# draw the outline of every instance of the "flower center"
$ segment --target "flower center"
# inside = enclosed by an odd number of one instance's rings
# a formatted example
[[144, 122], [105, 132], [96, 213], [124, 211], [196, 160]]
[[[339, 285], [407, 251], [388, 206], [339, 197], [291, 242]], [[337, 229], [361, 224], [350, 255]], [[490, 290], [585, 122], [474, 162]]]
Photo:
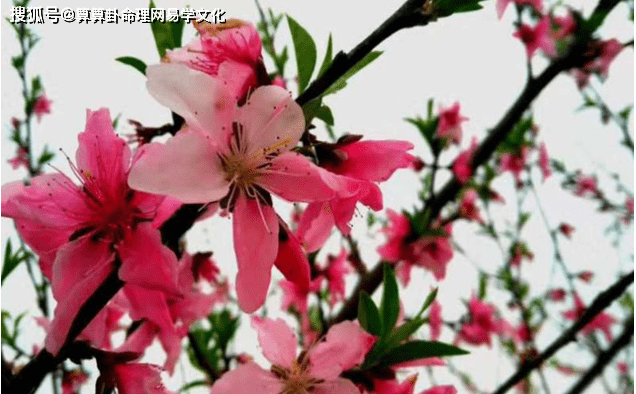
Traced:
[[[283, 382], [284, 386], [279, 394], [307, 394], [313, 392], [313, 388], [323, 381], [315, 378], [314, 378], [309, 375], [307, 362], [300, 362], [294, 359], [291, 369], [287, 369], [273, 364], [271, 368], [272, 373], [278, 377]], [[299, 358], [304, 358], [302, 354]]]

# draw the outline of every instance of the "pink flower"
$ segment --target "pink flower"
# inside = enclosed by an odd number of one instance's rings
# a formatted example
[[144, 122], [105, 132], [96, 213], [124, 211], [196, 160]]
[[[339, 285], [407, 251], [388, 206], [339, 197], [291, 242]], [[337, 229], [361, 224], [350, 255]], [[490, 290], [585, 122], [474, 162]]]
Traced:
[[500, 171], [502, 172], [507, 171], [511, 171], [514, 175], [516, 180], [519, 181], [521, 173], [525, 168], [526, 163], [527, 159], [527, 146], [522, 146], [518, 152], [514, 153], [505, 153], [501, 154], [499, 163]]
[[593, 279], [594, 273], [590, 271], [583, 271], [577, 274], [578, 279], [579, 279], [586, 283], [591, 283], [589, 282]]
[[490, 348], [491, 342], [491, 334], [500, 332], [500, 326], [494, 316], [495, 310], [493, 306], [482, 301], [473, 295], [469, 302], [469, 306], [470, 321], [463, 324], [458, 335], [458, 339], [471, 344], [476, 345], [487, 344]]
[[597, 182], [595, 177], [591, 176], [585, 176], [581, 174], [578, 174], [575, 183], [575, 195], [582, 197], [586, 195], [594, 195], [598, 194]]
[[[168, 195], [186, 203], [201, 203], [218, 202], [220, 207], [232, 213], [235, 250], [239, 267], [236, 282], [239, 305], [245, 312], [253, 312], [263, 304], [269, 286], [272, 265], [276, 262], [283, 274], [291, 273], [296, 276], [287, 278], [294, 281], [302, 280], [307, 285], [309, 281], [309, 268], [305, 260], [276, 259], [279, 252], [279, 235], [287, 240], [280, 230], [282, 222], [274, 210], [270, 192], [288, 201], [310, 202], [327, 200], [334, 195], [330, 180], [333, 175], [314, 165], [306, 157], [291, 151], [297, 144], [304, 131], [305, 123], [302, 110], [284, 89], [274, 86], [263, 86], [254, 91], [242, 107], [237, 107], [236, 102], [220, 82], [204, 74], [180, 65], [165, 64], [147, 68], [149, 90], [159, 101], [184, 117], [187, 126], [165, 144], [155, 143], [142, 146], [138, 160], [130, 171], [129, 184], [136, 189]], [[286, 246], [297, 249], [285, 251], [297, 256], [298, 245], [293, 239]]]
[[550, 159], [546, 148], [545, 143], [542, 143], [539, 148], [539, 164], [543, 177], [544, 182], [552, 173], [550, 166]]
[[373, 394], [414, 394], [415, 385], [417, 378], [416, 374], [408, 377], [402, 382], [400, 382], [396, 379], [373, 379]]
[[519, 5], [527, 5], [532, 6], [537, 13], [542, 13], [543, 5], [541, 0], [497, 0], [496, 6], [499, 20], [501, 19], [506, 9], [511, 1], [513, 1]]
[[115, 365], [112, 369], [112, 376], [114, 380], [114, 384], [117, 389], [119, 394], [169, 394], [162, 382], [160, 375], [161, 369], [154, 365], [148, 364], [126, 363]]
[[477, 141], [474, 137], [471, 142], [470, 148], [461, 152], [458, 156], [453, 164], [452, 170], [454, 174], [460, 183], [465, 183], [473, 176], [473, 171], [470, 165], [474, 153], [478, 146]]
[[554, 42], [550, 35], [551, 29], [550, 20], [548, 16], [544, 16], [537, 24], [534, 28], [526, 24], [522, 24], [517, 32], [514, 33], [513, 36], [520, 39], [525, 45], [528, 58], [532, 58], [537, 49], [541, 49], [546, 55], [551, 57], [556, 55], [556, 50]]
[[74, 369], [69, 371], [65, 371], [62, 377], [61, 387], [62, 389], [62, 394], [75, 394], [79, 393], [80, 387], [88, 381], [89, 377], [85, 372], [80, 369]]
[[478, 196], [477, 192], [473, 189], [469, 189], [464, 192], [459, 208], [459, 212], [462, 217], [472, 221], [482, 222], [483, 220], [480, 215], [479, 210], [476, 203]]
[[572, 226], [566, 223], [562, 223], [559, 227], [559, 231], [565, 236], [569, 238], [570, 238], [573, 233], [575, 230], [576, 229]]
[[347, 259], [348, 255], [347, 251], [343, 248], [338, 256], [328, 255], [328, 264], [325, 273], [329, 287], [330, 303], [333, 306], [344, 299], [345, 293], [345, 276], [351, 271]]
[[589, 53], [593, 54], [592, 59], [579, 69], [571, 70], [577, 82], [577, 86], [581, 89], [585, 87], [588, 84], [590, 76], [595, 73], [604, 79], [608, 77], [609, 68], [615, 57], [619, 54], [623, 47], [621, 43], [616, 39], [613, 39], [605, 41], [596, 41], [591, 43], [588, 50]]
[[510, 265], [514, 267], [519, 267], [523, 259], [530, 261], [532, 261], [535, 255], [530, 251], [525, 243], [521, 242], [516, 242], [511, 248], [511, 258]]
[[561, 288], [557, 288], [559, 289], [553, 289], [548, 292], [548, 298], [553, 301], [556, 302], [560, 302], [564, 300], [566, 295], [566, 291]]
[[388, 209], [387, 214], [389, 218], [389, 224], [383, 231], [387, 237], [386, 244], [378, 248], [378, 252], [383, 259], [389, 262], [398, 264], [398, 276], [404, 285], [408, 285], [411, 266], [419, 266], [431, 271], [438, 281], [444, 279], [447, 265], [453, 257], [453, 250], [449, 238], [453, 229], [450, 224], [443, 228], [437, 228], [433, 231], [444, 233], [444, 235], [424, 235], [414, 241], [407, 240], [411, 233], [411, 227], [408, 218]]
[[161, 236], [152, 222], [158, 214], [163, 197], [130, 190], [126, 182], [131, 153], [124, 140], [116, 136], [107, 109], [94, 112], [88, 111], [86, 129], [79, 136], [79, 147], [76, 154], [77, 166], [72, 169], [83, 185], [79, 187], [63, 174], [44, 175], [33, 178], [29, 187], [19, 182], [5, 184], [2, 188], [2, 216], [14, 218], [19, 233], [25, 241], [40, 257], [43, 271], [51, 280], [53, 295], [58, 302], [50, 330], [46, 340], [46, 349], [55, 355], [65, 341], [72, 322], [80, 308], [115, 267], [115, 260], [121, 264], [118, 272], [120, 279], [129, 284], [170, 293], [178, 293], [176, 285], [177, 259], [170, 250], [161, 244]]
[[627, 224], [631, 222], [633, 220], [634, 214], [634, 198], [633, 196], [629, 196], [625, 201], [624, 205], [626, 213], [623, 218], [623, 222]]
[[571, 12], [568, 11], [566, 15], [562, 17], [556, 16], [552, 16], [552, 23], [558, 26], [557, 30], [553, 31], [552, 35], [555, 40], [560, 40], [576, 32], [576, 22]]
[[51, 113], [51, 107], [52, 101], [48, 99], [45, 93], [43, 93], [34, 101], [32, 111], [36, 116], [39, 123], [43, 115]]
[[424, 391], [419, 394], [457, 394], [457, 391], [455, 387], [451, 385], [446, 385], [442, 386], [436, 386]]
[[457, 101], [453, 106], [445, 108], [444, 107], [440, 108], [438, 126], [436, 132], [436, 138], [447, 138], [456, 144], [461, 143], [462, 133], [461, 123], [469, 119], [468, 118], [460, 115], [460, 105]]
[[[608, 342], [611, 342], [613, 337], [611, 331], [611, 327], [616, 321], [613, 317], [605, 312], [600, 312], [580, 331], [583, 335], [587, 335], [597, 330], [601, 330], [605, 335]], [[573, 309], [563, 312], [563, 315], [566, 319], [575, 321], [581, 317], [586, 310], [585, 306], [578, 294], [574, 294], [574, 301], [575, 304]]]
[[375, 338], [367, 333], [353, 322], [345, 322], [334, 325], [327, 333], [324, 341], [319, 342], [297, 357], [296, 348], [296, 335], [281, 319], [273, 320], [253, 317], [252, 324], [258, 332], [258, 339], [266, 359], [273, 364], [269, 371], [252, 362], [245, 363], [226, 373], [213, 384], [212, 391], [217, 394], [229, 393], [234, 394], [278, 394], [284, 392], [310, 392], [318, 394], [359, 394], [359, 390], [350, 380], [340, 377], [341, 373], [360, 364], [375, 342]]
[[281, 76], [277, 75], [272, 81], [272, 85], [278, 86], [283, 88], [287, 89], [287, 86], [285, 81]]
[[28, 169], [30, 164], [29, 162], [28, 153], [24, 148], [20, 147], [17, 151], [16, 157], [13, 158], [8, 160], [7, 162], [11, 165], [12, 169], [16, 170], [20, 167], [24, 167], [24, 168]]
[[223, 24], [200, 23], [196, 25], [200, 35], [185, 47], [175, 50], [168, 51], [164, 60], [170, 63], [177, 63], [184, 64], [193, 69], [221, 79], [228, 88], [235, 99], [239, 102], [250, 90], [254, 90], [257, 86], [269, 83], [269, 78], [265, 70], [261, 54], [262, 43], [258, 32], [253, 25], [236, 19], [231, 19]]
[[436, 341], [439, 337], [441, 333], [441, 330], [443, 322], [441, 316], [442, 308], [438, 301], [434, 301], [430, 306], [429, 317], [429, 323], [431, 332], [430, 336], [432, 341]]
[[403, 141], [360, 141], [361, 136], [344, 136], [337, 144], [323, 144], [316, 147], [317, 154], [322, 167], [338, 176], [332, 177], [332, 182], [339, 184], [340, 191], [329, 201], [318, 202], [309, 204], [303, 214], [299, 225], [298, 234], [308, 252], [313, 252], [322, 247], [329, 237], [334, 224], [345, 236], [350, 233], [349, 223], [355, 212], [357, 203], [360, 202], [376, 211], [383, 208], [382, 194], [377, 183], [387, 181], [397, 169], [410, 167], [414, 157], [406, 152], [414, 147], [411, 143]]
[[617, 364], [617, 366], [618, 370], [621, 375], [626, 375], [629, 373], [629, 369], [628, 364], [624, 361], [619, 361]]

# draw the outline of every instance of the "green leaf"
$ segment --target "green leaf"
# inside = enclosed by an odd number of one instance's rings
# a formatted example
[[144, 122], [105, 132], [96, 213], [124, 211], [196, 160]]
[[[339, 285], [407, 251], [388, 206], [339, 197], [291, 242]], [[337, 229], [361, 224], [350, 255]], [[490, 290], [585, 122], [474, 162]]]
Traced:
[[329, 107], [325, 105], [321, 105], [316, 112], [315, 115], [316, 118], [320, 119], [328, 125], [331, 126], [335, 125], [334, 124], [334, 120], [333, 115], [330, 108]]
[[468, 354], [469, 352], [445, 343], [430, 341], [416, 340], [400, 345], [388, 351], [380, 360], [379, 365], [386, 367], [400, 363], [409, 361], [431, 357], [436, 357], [460, 355]]
[[318, 76], [321, 76], [331, 64], [333, 59], [333, 56], [332, 51], [333, 53], [332, 35], [330, 34], [329, 36], [328, 43], [324, 59], [318, 73]]
[[[172, 23], [166, 22], [155, 21], [150, 24], [154, 38], [158, 51], [160, 58], [164, 57], [167, 49], [173, 49], [176, 47], [172, 30]], [[150, 10], [151, 9], [155, 8], [154, 2], [151, 0], [149, 6]]]
[[305, 121], [307, 125], [311, 124], [312, 120], [316, 117], [321, 107], [322, 99], [319, 97], [308, 102], [302, 107], [304, 116], [305, 117]]
[[32, 79], [31, 94], [33, 97], [37, 97], [40, 95], [42, 88], [41, 82], [39, 76], [37, 76]]
[[347, 80], [379, 57], [383, 52], [381, 51], [372, 51], [367, 55], [348, 71], [329, 87], [322, 96], [326, 96], [335, 93], [344, 88], [347, 84]]
[[308, 85], [314, 70], [316, 64], [317, 54], [316, 46], [314, 41], [308, 32], [287, 14], [287, 19], [293, 42], [295, 51], [299, 82], [299, 93], [302, 93]]
[[435, 6], [435, 14], [439, 17], [444, 17], [449, 16], [455, 13], [459, 13], [473, 11], [478, 10], [484, 8], [478, 3], [484, 0], [438, 0]]
[[12, 249], [11, 240], [8, 240], [5, 249], [3, 266], [2, 267], [0, 283], [3, 283], [5, 279], [19, 264], [23, 260], [18, 258], [12, 253]]
[[435, 300], [438, 292], [438, 288], [435, 288], [427, 297], [422, 307], [418, 313], [418, 317], [422, 315]]
[[382, 318], [382, 324], [384, 336], [391, 333], [397, 321], [400, 309], [398, 285], [392, 268], [388, 264], [384, 264], [384, 285], [380, 310]]
[[387, 348], [390, 349], [396, 346], [407, 339], [412, 335], [423, 325], [427, 322], [427, 319], [418, 316], [404, 323], [395, 329], [393, 333], [389, 338], [386, 345]]
[[171, 23], [171, 29], [174, 48], [178, 48], [182, 46], [182, 36], [185, 23], [185, 19], [180, 18], [179, 22], [173, 23]]
[[373, 335], [379, 336], [382, 332], [382, 321], [378, 309], [367, 292], [361, 291], [360, 293], [358, 307], [358, 320], [362, 328]]
[[144, 75], [145, 75], [146, 70], [147, 66], [143, 61], [137, 58], [128, 56], [123, 56], [125, 57], [121, 57], [114, 59], [117, 61], [130, 66], [134, 68]]

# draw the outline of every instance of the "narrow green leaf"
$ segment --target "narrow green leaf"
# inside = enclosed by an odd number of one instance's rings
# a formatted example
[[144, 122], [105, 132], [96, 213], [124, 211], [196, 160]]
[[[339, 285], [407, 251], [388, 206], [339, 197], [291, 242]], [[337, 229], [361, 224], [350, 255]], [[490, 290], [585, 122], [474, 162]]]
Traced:
[[326, 105], [322, 105], [317, 111], [315, 115], [316, 118], [320, 119], [326, 123], [327, 125], [332, 126], [334, 125], [334, 120], [333, 115], [330, 108]]
[[295, 52], [298, 72], [299, 84], [299, 93], [302, 93], [308, 85], [314, 70], [316, 64], [317, 52], [315, 43], [310, 34], [292, 18], [287, 14], [287, 19], [291, 34]]
[[396, 328], [393, 333], [389, 338], [387, 342], [387, 349], [391, 349], [407, 339], [412, 335], [423, 325], [427, 322], [427, 319], [419, 317], [416, 317], [403, 324]]
[[479, 280], [479, 290], [478, 297], [481, 301], [482, 300], [486, 297], [487, 290], [488, 278], [484, 273], [480, 273]]
[[404, 362], [431, 357], [438, 357], [460, 355], [462, 355], [470, 353], [466, 351], [451, 345], [439, 342], [417, 340], [400, 345], [388, 351], [380, 360], [380, 365], [385, 367]]
[[144, 75], [145, 75], [146, 70], [147, 66], [143, 61], [139, 59], [134, 57], [124, 56], [125, 57], [121, 57], [114, 59], [117, 61], [126, 65], [128, 65], [132, 67], [137, 70]]
[[430, 292], [425, 301], [422, 307], [418, 313], [418, 317], [422, 315], [434, 301], [436, 298], [438, 292], [438, 288], [436, 288], [431, 292]]
[[305, 119], [306, 124], [309, 125], [312, 121], [317, 115], [321, 106], [321, 97], [314, 99], [303, 105], [303, 112]]
[[332, 84], [330, 88], [326, 90], [323, 96], [326, 96], [337, 92], [345, 87], [348, 79], [375, 60], [384, 52], [380, 51], [372, 51], [341, 77], [337, 81]]
[[318, 76], [322, 75], [331, 64], [331, 63], [333, 59], [333, 53], [332, 55], [333, 50], [332, 35], [330, 34], [329, 36], [328, 43], [324, 59], [318, 73]]
[[359, 295], [358, 314], [358, 320], [362, 328], [373, 335], [379, 336], [382, 332], [382, 321], [378, 309], [367, 292], [363, 291]]
[[[167, 49], [171, 49], [175, 48], [175, 43], [173, 37], [172, 27], [172, 23], [155, 21], [150, 24], [160, 58], [164, 57]], [[151, 0], [149, 7], [151, 9], [155, 8], [154, 2]]]
[[182, 39], [183, 31], [185, 23], [185, 19], [181, 19], [176, 23], [172, 23], [171, 25], [172, 39], [173, 40], [174, 48], [178, 48], [182, 46]]
[[12, 250], [11, 242], [12, 241], [8, 240], [7, 245], [5, 249], [4, 259], [2, 268], [1, 275], [0, 283], [3, 283], [5, 279], [19, 264], [22, 260], [13, 255]]
[[380, 308], [382, 319], [384, 336], [391, 333], [397, 321], [400, 309], [398, 285], [392, 268], [387, 263], [384, 267], [384, 283], [382, 299]]

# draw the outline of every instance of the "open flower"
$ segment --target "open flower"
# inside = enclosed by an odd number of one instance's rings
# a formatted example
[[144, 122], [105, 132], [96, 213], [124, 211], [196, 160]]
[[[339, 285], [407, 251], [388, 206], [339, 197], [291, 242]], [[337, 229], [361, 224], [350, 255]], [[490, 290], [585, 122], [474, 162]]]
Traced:
[[[309, 269], [306, 260], [276, 259], [279, 251], [280, 220], [273, 208], [270, 192], [290, 201], [307, 202], [328, 200], [335, 193], [328, 182], [330, 173], [316, 166], [303, 156], [291, 151], [297, 144], [306, 127], [302, 110], [290, 96], [289, 92], [277, 86], [260, 87], [252, 93], [243, 106], [237, 107], [236, 100], [220, 81], [181, 65], [162, 64], [147, 69], [149, 91], [155, 98], [185, 119], [187, 125], [165, 144], [155, 143], [144, 145], [130, 174], [129, 183], [135, 189], [171, 196], [185, 203], [203, 203], [218, 202], [221, 208], [232, 213], [234, 242], [238, 265], [236, 284], [239, 304], [244, 311], [253, 312], [263, 304], [270, 282], [272, 265], [277, 261], [283, 274], [300, 273], [289, 280], [309, 282]], [[307, 266], [289, 266], [299, 262]]]
[[528, 58], [532, 58], [537, 49], [541, 49], [548, 56], [556, 56], [556, 50], [554, 41], [551, 35], [551, 24], [549, 16], [545, 16], [533, 27], [523, 23], [513, 35], [513, 36], [520, 39], [525, 45]]
[[271, 394], [290, 393], [333, 394], [359, 394], [359, 390], [350, 380], [340, 377], [341, 373], [362, 363], [366, 354], [374, 344], [375, 338], [354, 323], [348, 321], [334, 325], [327, 333], [324, 339], [297, 356], [296, 352], [297, 342], [296, 335], [283, 320], [262, 319], [254, 317], [251, 324], [258, 330], [258, 340], [266, 359], [273, 364], [269, 371], [250, 361], [225, 374], [213, 385], [212, 390], [215, 394]]
[[[600, 312], [587, 324], [580, 331], [583, 335], [587, 335], [597, 330], [599, 330], [603, 332], [608, 342], [612, 341], [613, 336], [611, 331], [611, 327], [616, 321], [612, 316], [605, 312]], [[575, 321], [583, 315], [587, 309], [578, 294], [574, 294], [574, 308], [563, 313], [564, 318]]]
[[457, 101], [453, 106], [440, 109], [438, 125], [435, 136], [439, 138], [447, 138], [454, 143], [457, 144], [461, 143], [462, 133], [461, 123], [469, 119], [466, 117], [460, 115], [460, 105]]
[[120, 279], [129, 284], [177, 295], [177, 260], [174, 254], [162, 244], [159, 232], [152, 223], [158, 217], [163, 197], [132, 190], [126, 185], [131, 154], [124, 140], [115, 135], [108, 110], [102, 109], [95, 112], [88, 111], [85, 131], [79, 134], [79, 147], [76, 154], [77, 166], [72, 168], [83, 185], [77, 186], [63, 174], [44, 175], [33, 178], [29, 187], [17, 181], [2, 186], [2, 216], [14, 218], [18, 232], [27, 244], [39, 255], [44, 274], [51, 280], [53, 295], [58, 302], [46, 342], [46, 349], [55, 355], [64, 343], [72, 322], [81, 307], [116, 266], [116, 260], [120, 265], [118, 272]]
[[52, 101], [48, 99], [48, 98], [44, 92], [34, 101], [32, 110], [36, 117], [39, 123], [43, 115], [51, 113], [51, 107]]

